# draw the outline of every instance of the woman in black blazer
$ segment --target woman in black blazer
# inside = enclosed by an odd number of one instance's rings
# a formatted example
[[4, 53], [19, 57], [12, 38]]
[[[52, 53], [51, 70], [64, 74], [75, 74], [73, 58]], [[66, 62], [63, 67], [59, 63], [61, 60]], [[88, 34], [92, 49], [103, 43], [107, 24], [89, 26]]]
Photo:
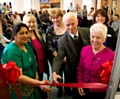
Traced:
[[[43, 73], [46, 73], [49, 77], [49, 68], [47, 60], [46, 49], [46, 45], [42, 35], [38, 29], [37, 28], [37, 24], [35, 16], [31, 14], [26, 14], [25, 16], [24, 14], [23, 21], [29, 28], [30, 36], [29, 44], [31, 45], [31, 46], [36, 57], [36, 58], [38, 65], [38, 74], [39, 80], [43, 80]], [[41, 99], [49, 99], [47, 95], [47, 93], [46, 93], [42, 91], [41, 90], [42, 95], [41, 93]]]

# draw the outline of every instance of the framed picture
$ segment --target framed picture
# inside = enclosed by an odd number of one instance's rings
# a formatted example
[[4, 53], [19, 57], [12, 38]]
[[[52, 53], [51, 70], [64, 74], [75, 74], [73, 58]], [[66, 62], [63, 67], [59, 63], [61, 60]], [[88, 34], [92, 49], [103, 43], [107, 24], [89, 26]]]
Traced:
[[50, 0], [40, 0], [40, 4], [49, 4], [50, 2]]

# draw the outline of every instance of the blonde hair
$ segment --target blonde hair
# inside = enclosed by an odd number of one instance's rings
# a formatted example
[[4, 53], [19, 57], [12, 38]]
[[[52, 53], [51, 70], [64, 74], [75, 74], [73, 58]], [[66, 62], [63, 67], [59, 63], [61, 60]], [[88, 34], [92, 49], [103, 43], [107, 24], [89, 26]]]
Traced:
[[35, 28], [35, 32], [38, 38], [41, 39], [42, 39], [39, 33], [39, 31], [37, 27], [37, 23], [36, 18], [33, 14], [25, 14], [23, 18], [23, 23], [27, 24], [25, 23], [27, 23], [27, 19], [30, 18], [34, 19], [35, 21], [35, 25], [36, 23]]
[[50, 17], [51, 19], [53, 15], [54, 16], [55, 14], [55, 16], [59, 16], [63, 17], [63, 13], [61, 9], [59, 8], [54, 8], [49, 11]]

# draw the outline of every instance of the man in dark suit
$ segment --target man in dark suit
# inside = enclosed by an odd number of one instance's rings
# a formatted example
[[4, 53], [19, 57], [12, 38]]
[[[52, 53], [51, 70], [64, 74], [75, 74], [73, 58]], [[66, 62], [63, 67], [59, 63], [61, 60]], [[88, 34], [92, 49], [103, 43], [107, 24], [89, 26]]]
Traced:
[[[66, 13], [63, 17], [63, 22], [67, 30], [65, 34], [59, 39], [58, 44], [58, 55], [54, 58], [53, 63], [53, 81], [56, 83], [60, 83], [56, 80], [61, 79], [61, 76], [59, 74], [59, 70], [63, 61], [63, 58], [64, 60], [66, 56], [66, 60], [65, 75], [65, 82], [68, 83], [73, 83], [77, 82], [77, 78], [76, 80], [77, 74], [77, 68], [80, 58], [80, 53], [83, 46], [88, 45], [90, 40], [89, 39], [89, 29], [87, 28], [83, 28], [77, 27], [78, 23], [77, 16], [72, 12], [68, 12], [70, 13]], [[78, 98], [79, 96], [77, 88], [73, 88], [72, 91], [72, 98], [75, 99], [80, 99]]]
[[103, 9], [107, 12], [108, 12], [108, 5], [107, 0], [104, 0], [104, 5]]

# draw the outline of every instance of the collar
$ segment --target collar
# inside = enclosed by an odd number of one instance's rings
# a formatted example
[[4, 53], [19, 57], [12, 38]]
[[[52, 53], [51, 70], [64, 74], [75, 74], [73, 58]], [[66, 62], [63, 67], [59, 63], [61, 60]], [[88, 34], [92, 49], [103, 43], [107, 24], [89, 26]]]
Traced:
[[78, 31], [75, 33], [77, 34], [73, 34], [69, 33], [72, 38], [74, 38], [74, 35], [76, 35], [78, 38], [79, 34], [78, 36]]

